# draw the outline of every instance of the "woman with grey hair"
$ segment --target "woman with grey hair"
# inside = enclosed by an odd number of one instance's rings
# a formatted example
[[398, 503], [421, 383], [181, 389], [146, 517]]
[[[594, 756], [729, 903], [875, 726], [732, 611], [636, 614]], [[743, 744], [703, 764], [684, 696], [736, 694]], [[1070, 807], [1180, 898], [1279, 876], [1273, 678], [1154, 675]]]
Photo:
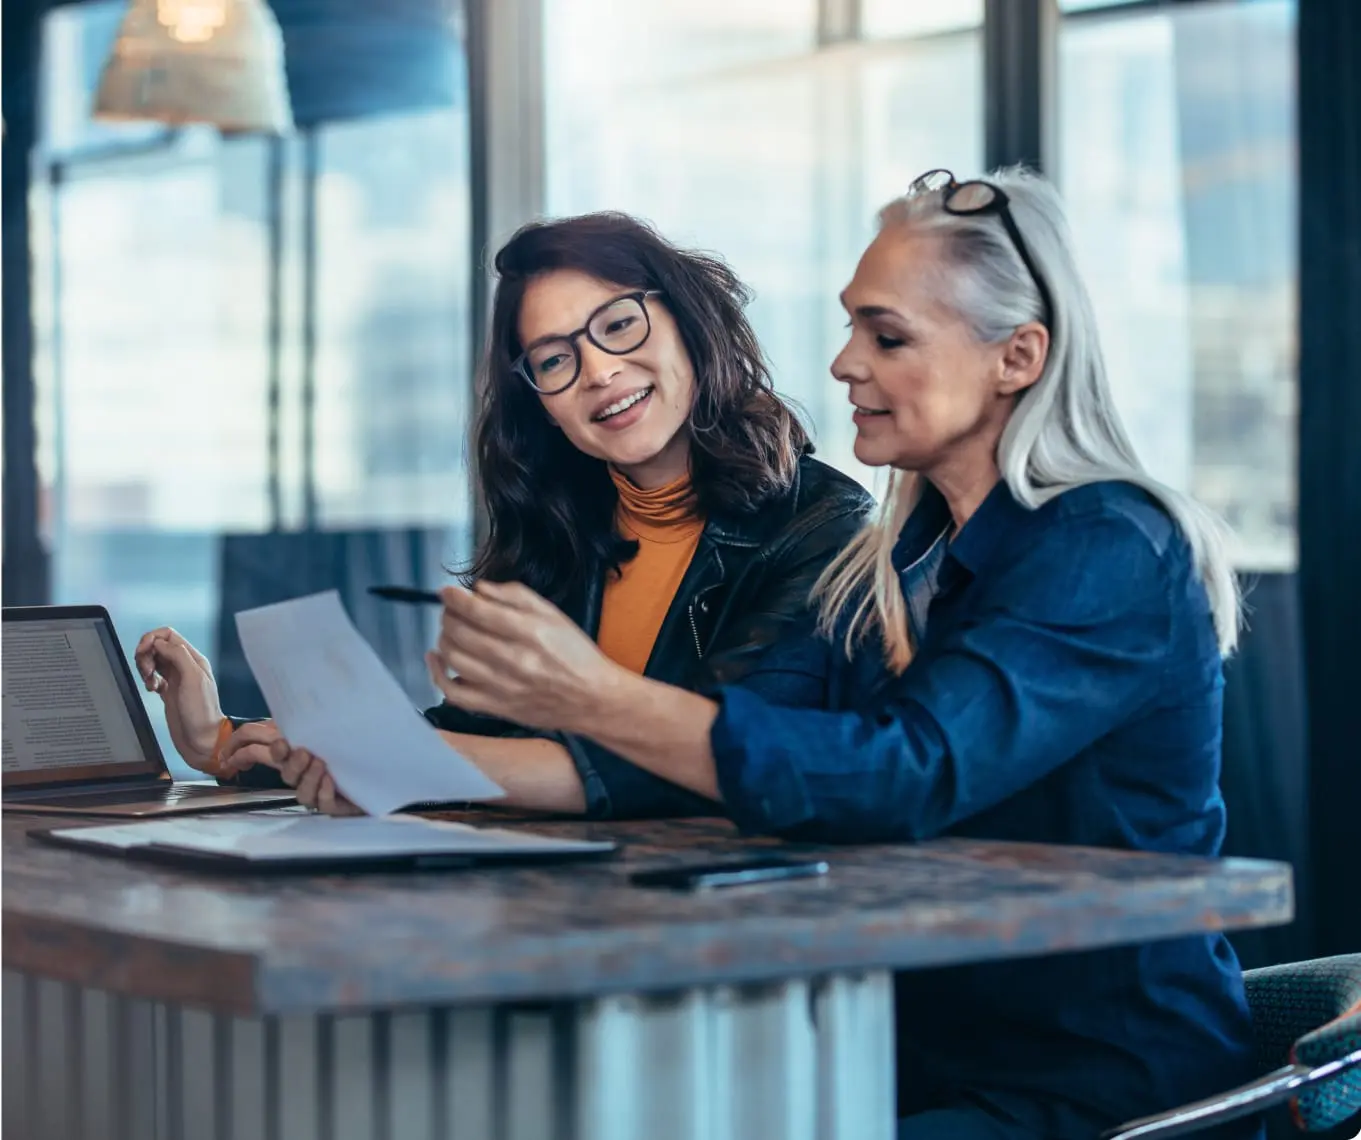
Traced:
[[[1154, 481], [1138, 461], [1113, 406], [1092, 311], [1057, 194], [1042, 178], [1012, 169], [968, 183], [934, 170], [881, 212], [880, 228], [843, 295], [850, 337], [831, 368], [852, 402], [859, 459], [894, 469], [882, 510], [820, 580], [821, 627], [770, 649], [760, 668], [780, 683], [693, 694], [624, 672], [549, 603], [517, 583], [446, 591], [441, 638], [430, 658], [432, 676], [452, 705], [591, 737], [639, 767], [716, 801], [745, 829], [827, 841], [912, 841], [947, 835], [1215, 855], [1226, 824], [1219, 784], [1222, 658], [1235, 647], [1240, 602], [1218, 523], [1186, 497]], [[1092, 1137], [1104, 1128], [1236, 1085], [1252, 1074], [1250, 1031], [1239, 964], [1220, 934], [1089, 952], [902, 975], [897, 981], [901, 1137]], [[317, 760], [281, 745], [278, 758], [294, 784]]]

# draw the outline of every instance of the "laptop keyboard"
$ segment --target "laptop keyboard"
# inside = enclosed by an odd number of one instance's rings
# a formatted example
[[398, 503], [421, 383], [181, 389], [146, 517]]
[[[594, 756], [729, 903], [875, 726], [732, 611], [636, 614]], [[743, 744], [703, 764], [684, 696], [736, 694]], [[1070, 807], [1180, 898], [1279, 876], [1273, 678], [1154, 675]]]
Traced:
[[163, 791], [144, 789], [125, 789], [114, 792], [92, 793], [62, 796], [44, 796], [39, 802], [45, 806], [91, 807], [136, 804], [174, 804], [193, 799], [207, 797], [216, 798], [239, 790], [212, 786], [186, 784], [170, 787]]

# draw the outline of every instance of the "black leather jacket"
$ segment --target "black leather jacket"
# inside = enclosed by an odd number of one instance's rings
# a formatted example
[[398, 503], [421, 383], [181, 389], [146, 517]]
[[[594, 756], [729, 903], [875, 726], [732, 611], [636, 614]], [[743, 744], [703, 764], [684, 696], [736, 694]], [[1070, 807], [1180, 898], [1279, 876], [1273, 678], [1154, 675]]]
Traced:
[[[709, 517], [692, 561], [665, 616], [645, 670], [645, 676], [698, 692], [741, 681], [763, 651], [787, 631], [815, 620], [808, 601], [811, 587], [827, 565], [863, 524], [873, 500], [858, 483], [806, 454], [801, 460], [794, 484], [784, 496], [751, 514]], [[507, 722], [470, 714], [446, 704], [427, 710], [426, 718], [439, 729], [483, 735], [549, 736], [567, 746], [584, 784], [588, 815], [598, 818], [714, 814], [717, 805], [639, 768], [588, 739], [570, 734], [533, 732]], [[591, 578], [591, 588], [562, 608], [594, 638], [598, 632], [605, 568]]]

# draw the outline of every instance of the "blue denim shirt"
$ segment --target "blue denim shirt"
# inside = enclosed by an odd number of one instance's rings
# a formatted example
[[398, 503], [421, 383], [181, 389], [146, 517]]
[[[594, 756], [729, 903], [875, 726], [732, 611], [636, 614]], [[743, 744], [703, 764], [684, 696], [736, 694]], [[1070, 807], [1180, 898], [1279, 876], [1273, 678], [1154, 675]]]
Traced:
[[[1224, 836], [1225, 812], [1219, 789], [1222, 665], [1207, 597], [1180, 529], [1155, 501], [1133, 485], [1110, 482], [1067, 491], [1034, 511], [1021, 506], [1001, 482], [947, 546], [948, 511], [939, 494], [929, 489], [904, 528], [895, 553], [917, 646], [913, 661], [899, 677], [886, 670], [877, 644], [848, 660], [839, 647], [811, 636], [777, 646], [762, 665], [778, 682], [780, 706], [746, 688], [723, 688], [711, 742], [727, 811], [746, 829], [835, 842], [912, 841], [947, 835], [1215, 855]], [[907, 974], [899, 977], [899, 1059], [904, 1113], [963, 1099], [981, 1101], [1035, 1135], [1087, 1138], [1116, 1123], [1226, 1089], [1253, 1076], [1250, 1027], [1238, 964], [1225, 938], [1214, 934], [1125, 948]], [[1257, 1135], [1251, 1124], [1232, 1135]]]

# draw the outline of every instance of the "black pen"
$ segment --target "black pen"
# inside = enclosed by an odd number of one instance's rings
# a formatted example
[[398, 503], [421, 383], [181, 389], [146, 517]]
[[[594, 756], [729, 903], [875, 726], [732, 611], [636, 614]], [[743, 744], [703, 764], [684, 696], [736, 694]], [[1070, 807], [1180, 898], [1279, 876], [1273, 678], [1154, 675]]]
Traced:
[[386, 600], [416, 604], [427, 604], [439, 606], [443, 606], [443, 601], [439, 594], [429, 591], [409, 587], [380, 585], [369, 587], [367, 592], [375, 596]]

